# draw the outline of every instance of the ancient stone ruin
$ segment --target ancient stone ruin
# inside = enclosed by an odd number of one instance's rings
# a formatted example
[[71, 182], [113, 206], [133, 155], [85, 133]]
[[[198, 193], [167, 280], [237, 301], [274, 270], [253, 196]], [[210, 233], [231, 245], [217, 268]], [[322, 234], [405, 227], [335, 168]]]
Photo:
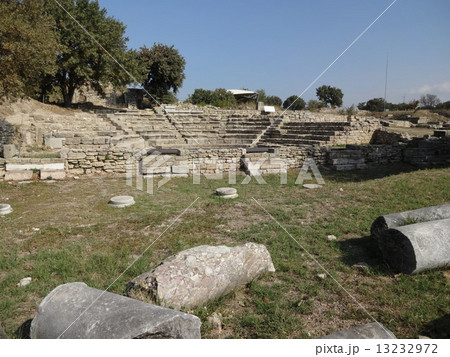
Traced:
[[384, 258], [394, 269], [403, 273], [412, 274], [419, 273], [427, 270], [446, 267], [450, 266], [450, 242], [449, 238], [450, 226], [450, 204], [425, 208], [382, 216], [378, 217], [373, 223], [371, 229], [372, 237], [377, 240], [381, 252]]
[[177, 311], [149, 304], [126, 297], [92, 288], [83, 283], [68, 283], [57, 287], [45, 297], [38, 307], [38, 312], [31, 325], [31, 338], [37, 339], [46, 338], [54, 339], [58, 338], [73, 339], [126, 339], [135, 338], [140, 339], [163, 338], [200, 338], [200, 320], [195, 316]]
[[233, 247], [221, 246], [200, 246], [183, 251], [166, 259], [152, 271], [143, 274], [132, 280], [128, 285], [129, 296], [146, 301], [155, 302], [161, 305], [177, 309], [197, 307], [226, 294], [238, 287], [250, 282], [266, 272], [274, 272], [275, 270], [269, 253], [263, 245], [252, 243], [248, 243], [242, 246]]

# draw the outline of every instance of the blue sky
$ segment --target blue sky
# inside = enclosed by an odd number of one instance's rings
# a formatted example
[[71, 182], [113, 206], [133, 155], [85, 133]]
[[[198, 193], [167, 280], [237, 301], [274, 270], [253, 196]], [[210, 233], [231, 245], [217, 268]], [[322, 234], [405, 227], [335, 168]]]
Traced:
[[[175, 46], [186, 60], [186, 79], [178, 94], [179, 99], [186, 99], [196, 88], [265, 89], [267, 94], [276, 95], [284, 99], [293, 94], [300, 94], [357, 36], [391, 4], [394, 0], [266, 0], [217, 1], [195, 0], [189, 1], [99, 0], [100, 5], [108, 10], [108, 14], [127, 24], [128, 47], [137, 49], [145, 44], [149, 48], [156, 42]], [[419, 98], [421, 94], [430, 93], [438, 95], [443, 102], [450, 99], [450, 0], [398, 0], [367, 32], [357, 43], [342, 56], [316, 84], [303, 95], [304, 100], [315, 99], [315, 88], [323, 84], [339, 87], [344, 93], [344, 105], [348, 106], [376, 97], [384, 97], [386, 58], [389, 53], [389, 63], [387, 100], [395, 103]]]

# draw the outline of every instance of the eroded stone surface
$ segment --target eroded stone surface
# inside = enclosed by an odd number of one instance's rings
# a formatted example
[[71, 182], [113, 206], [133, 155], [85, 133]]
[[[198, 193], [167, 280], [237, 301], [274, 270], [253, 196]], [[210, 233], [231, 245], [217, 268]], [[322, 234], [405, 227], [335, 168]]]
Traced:
[[5, 215], [11, 213], [13, 211], [12, 207], [8, 204], [0, 204], [0, 215]]
[[235, 188], [227, 187], [224, 187], [216, 189], [216, 195], [221, 198], [228, 199], [233, 199], [238, 197], [237, 191]]
[[111, 198], [108, 204], [112, 206], [121, 208], [123, 207], [127, 207], [135, 204], [134, 198], [131, 196], [116, 196]]
[[216, 189], [216, 194], [220, 196], [232, 195], [237, 193], [237, 190], [235, 188], [227, 187], [224, 187]]
[[158, 303], [162, 305], [179, 309], [200, 306], [211, 300], [215, 299], [228, 293], [237, 287], [248, 283], [264, 273], [275, 271], [270, 255], [265, 246], [253, 243], [248, 243], [242, 246], [233, 247], [221, 246], [200, 246], [186, 250], [168, 258], [153, 270], [137, 277], [128, 284], [129, 295], [135, 298]]
[[41, 338], [98, 339], [155, 338], [200, 338], [200, 320], [195, 316], [177, 311], [149, 304], [126, 297], [92, 288], [83, 283], [78, 282], [61, 285], [56, 288], [46, 296], [39, 306], [37, 316], [33, 319], [30, 332], [31, 338]]
[[389, 330], [381, 324], [373, 322], [362, 326], [347, 330], [338, 332], [322, 337], [322, 339], [396, 339], [395, 335]]
[[317, 189], [322, 187], [322, 185], [316, 184], [304, 184], [301, 186], [305, 189]]

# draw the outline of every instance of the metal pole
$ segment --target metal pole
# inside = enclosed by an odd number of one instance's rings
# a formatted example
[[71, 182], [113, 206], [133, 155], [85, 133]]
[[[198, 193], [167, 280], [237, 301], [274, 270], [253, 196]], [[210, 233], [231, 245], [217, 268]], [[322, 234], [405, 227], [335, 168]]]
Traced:
[[387, 54], [386, 65], [385, 81], [385, 85], [384, 100], [384, 108], [383, 112], [387, 111], [386, 110], [386, 103], [387, 87], [388, 71], [388, 55], [390, 54]]

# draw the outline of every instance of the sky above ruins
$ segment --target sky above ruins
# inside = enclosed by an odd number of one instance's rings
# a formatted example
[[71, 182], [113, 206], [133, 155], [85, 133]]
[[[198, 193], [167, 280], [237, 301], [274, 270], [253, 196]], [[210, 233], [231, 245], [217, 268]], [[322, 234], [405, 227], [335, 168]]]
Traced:
[[[394, 0], [269, 0], [265, 1], [245, 0], [211, 1], [201, 0], [185, 1], [181, 0], [161, 1], [135, 0], [99, 0], [100, 5], [106, 8], [109, 14], [127, 25], [128, 47], [137, 49], [145, 44], [149, 48], [156, 42], [175, 46], [186, 59], [186, 78], [178, 95], [179, 99], [186, 99], [196, 88], [213, 89], [217, 88], [236, 89], [247, 88], [252, 90], [264, 89], [268, 95], [276, 95], [284, 99], [293, 94], [300, 95]], [[349, 106], [372, 98], [384, 96], [386, 63], [389, 57], [387, 91], [387, 100], [396, 103], [409, 101], [427, 93], [436, 94], [443, 101], [450, 100], [450, 23], [448, 19], [450, 0], [398, 0], [302, 97], [306, 100], [315, 99], [315, 88], [323, 84], [339, 87], [344, 91], [344, 105]]]

